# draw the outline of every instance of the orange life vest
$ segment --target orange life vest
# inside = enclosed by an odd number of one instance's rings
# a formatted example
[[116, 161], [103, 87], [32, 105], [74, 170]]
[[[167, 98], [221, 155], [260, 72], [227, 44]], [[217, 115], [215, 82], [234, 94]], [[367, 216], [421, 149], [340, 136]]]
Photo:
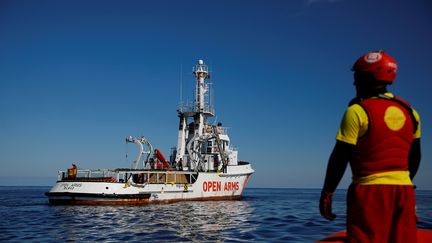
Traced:
[[73, 164], [73, 165], [70, 169], [69, 167], [67, 171], [68, 173], [68, 178], [71, 179], [75, 179], [77, 174], [77, 168], [75, 164]]

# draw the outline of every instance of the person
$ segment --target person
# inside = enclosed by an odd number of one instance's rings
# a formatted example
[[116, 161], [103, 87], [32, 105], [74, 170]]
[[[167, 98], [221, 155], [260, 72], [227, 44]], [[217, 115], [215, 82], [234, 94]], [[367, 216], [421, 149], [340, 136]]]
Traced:
[[347, 193], [347, 242], [417, 242], [417, 237], [414, 188], [412, 181], [416, 174], [421, 160], [420, 135], [420, 116], [407, 102], [387, 91], [387, 86], [394, 82], [397, 71], [397, 63], [393, 58], [383, 51], [369, 52], [361, 57], [353, 64], [354, 82], [356, 90], [356, 96], [350, 103], [343, 117], [336, 139], [336, 143], [329, 159], [319, 205], [321, 215], [328, 220], [334, 220], [336, 216], [332, 211], [332, 197], [349, 163], [353, 177]]
[[182, 171], [183, 169], [183, 161], [181, 157], [178, 163], [178, 170]]
[[67, 169], [68, 175], [68, 179], [76, 179], [77, 173], [77, 167], [75, 163], [72, 163], [72, 167]]
[[216, 155], [214, 158], [214, 170], [217, 171], [219, 170], [219, 155]]

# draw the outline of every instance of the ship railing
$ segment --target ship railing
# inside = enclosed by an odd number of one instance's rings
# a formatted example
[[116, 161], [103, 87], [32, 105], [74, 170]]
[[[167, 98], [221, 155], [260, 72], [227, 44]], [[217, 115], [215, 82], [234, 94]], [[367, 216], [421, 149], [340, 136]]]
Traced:
[[[217, 125], [219, 126], [216, 126], [217, 131], [216, 131], [218, 135], [228, 135], [227, 130], [228, 132], [228, 127], [224, 127]], [[204, 129], [204, 133], [210, 134], [214, 132], [213, 130], [213, 126], [215, 125], [205, 125], [203, 129]]]
[[118, 170], [117, 173], [125, 175], [125, 181], [129, 181], [132, 180], [133, 184], [141, 185], [148, 184], [190, 184], [196, 181], [198, 176], [196, 172], [188, 171], [167, 171], [145, 170]]
[[[194, 113], [199, 112], [197, 109], [196, 103], [194, 102], [184, 102], [186, 103], [181, 103], [178, 107], [177, 111], [181, 113], [185, 113], [189, 112]], [[214, 106], [211, 105], [207, 103], [204, 105], [204, 109], [202, 112], [204, 113], [215, 114]]]
[[229, 150], [234, 151], [238, 151], [238, 147], [230, 144], [229, 149]]
[[58, 180], [78, 180], [89, 179], [93, 179], [98, 180], [96, 179], [105, 180], [109, 180], [113, 181], [114, 178], [117, 182], [119, 178], [119, 177], [118, 173], [116, 171], [107, 169], [98, 169], [94, 170], [88, 169], [79, 169], [76, 171], [76, 175], [71, 178], [68, 174], [68, 172], [66, 171], [59, 171], [58, 174]]
[[193, 183], [197, 180], [198, 174], [193, 171], [167, 171], [147, 170], [125, 169], [117, 169], [113, 170], [105, 169], [99, 169], [95, 170], [87, 169], [78, 169], [75, 177], [70, 177], [66, 171], [58, 171], [58, 181], [80, 181], [103, 182], [119, 182], [123, 183], [132, 180], [134, 185], [135, 184], [143, 186], [146, 184], [158, 184], [162, 183], [167, 184], [189, 184]]

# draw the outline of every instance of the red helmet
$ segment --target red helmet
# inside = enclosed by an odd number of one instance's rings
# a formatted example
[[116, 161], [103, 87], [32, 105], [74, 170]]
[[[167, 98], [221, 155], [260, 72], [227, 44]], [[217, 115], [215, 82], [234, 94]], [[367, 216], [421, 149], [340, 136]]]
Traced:
[[396, 75], [397, 71], [397, 64], [395, 60], [390, 56], [386, 53], [381, 50], [380, 51], [372, 52], [366, 54], [360, 57], [354, 64], [351, 71], [358, 72], [369, 72], [373, 75], [376, 80], [385, 81], [391, 83], [395, 80]]

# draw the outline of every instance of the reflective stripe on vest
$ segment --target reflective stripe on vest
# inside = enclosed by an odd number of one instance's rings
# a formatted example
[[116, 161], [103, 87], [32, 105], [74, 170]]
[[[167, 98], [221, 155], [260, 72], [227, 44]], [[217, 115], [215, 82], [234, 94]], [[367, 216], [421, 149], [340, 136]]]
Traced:
[[409, 171], [392, 171], [388, 172], [384, 172], [362, 177], [353, 177], [352, 180], [353, 185], [354, 184], [365, 185], [379, 185], [377, 184], [384, 185], [413, 185], [411, 180], [409, 176]]

